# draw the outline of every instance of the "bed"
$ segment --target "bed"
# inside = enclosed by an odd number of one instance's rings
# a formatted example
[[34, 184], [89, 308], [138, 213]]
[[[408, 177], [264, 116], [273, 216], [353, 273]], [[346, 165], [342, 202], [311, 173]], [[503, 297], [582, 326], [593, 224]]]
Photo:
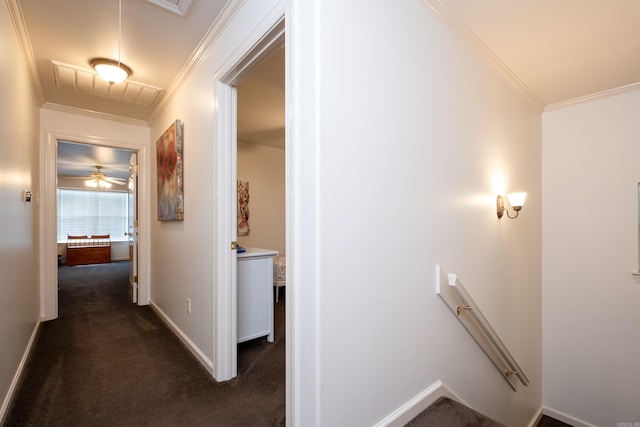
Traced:
[[68, 235], [67, 250], [67, 254], [66, 261], [68, 266], [90, 264], [111, 263], [111, 242], [109, 233], [102, 235]]

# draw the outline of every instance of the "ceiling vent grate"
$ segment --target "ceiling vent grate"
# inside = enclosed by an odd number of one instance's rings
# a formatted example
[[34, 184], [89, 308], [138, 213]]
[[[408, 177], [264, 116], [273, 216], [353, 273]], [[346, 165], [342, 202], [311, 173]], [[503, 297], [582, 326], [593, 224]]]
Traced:
[[179, 15], [184, 15], [192, 0], [147, 0], [151, 3], [155, 4]]
[[162, 90], [161, 88], [156, 87], [135, 82], [128, 80], [122, 83], [112, 85], [100, 78], [94, 71], [70, 65], [52, 61], [53, 70], [56, 87], [74, 91], [80, 93], [106, 98], [117, 101], [140, 105], [148, 107], [152, 105]]

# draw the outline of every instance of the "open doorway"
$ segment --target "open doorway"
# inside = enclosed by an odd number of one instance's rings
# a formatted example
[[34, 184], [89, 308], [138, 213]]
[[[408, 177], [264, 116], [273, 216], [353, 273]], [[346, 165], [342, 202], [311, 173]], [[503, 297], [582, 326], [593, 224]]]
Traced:
[[[242, 375], [255, 361], [258, 347], [263, 361], [265, 354], [271, 355], [271, 363], [282, 363], [277, 368], [284, 386], [285, 358], [284, 340], [286, 332], [284, 286], [286, 282], [286, 235], [285, 122], [285, 51], [284, 44], [258, 60], [247, 75], [236, 85], [237, 101], [237, 158], [238, 214], [237, 239], [238, 245], [237, 266], [237, 305], [238, 375]], [[261, 274], [263, 268], [267, 270], [282, 271], [279, 275], [271, 273]]]
[[[106, 152], [111, 149], [120, 149], [137, 153], [139, 167], [137, 172], [140, 180], [138, 199], [139, 233], [138, 264], [139, 268], [138, 279], [138, 305], [148, 305], [149, 295], [148, 272], [149, 268], [148, 229], [148, 194], [145, 184], [148, 180], [148, 148], [147, 139], [134, 138], [124, 139], [109, 139], [86, 135], [54, 132], [47, 131], [44, 136], [43, 147], [43, 158], [44, 166], [41, 185], [43, 200], [41, 204], [41, 217], [43, 221], [43, 231], [41, 235], [42, 306], [43, 314], [43, 320], [52, 320], [58, 317], [58, 263], [57, 196], [58, 174], [58, 142], [71, 142], [101, 149]], [[85, 174], [86, 166], [80, 165], [81, 171], [78, 175]], [[129, 252], [127, 246], [123, 242], [125, 253]], [[128, 169], [128, 160], [125, 165]]]
[[[58, 317], [96, 310], [111, 303], [137, 302], [137, 261], [136, 228], [131, 226], [137, 222], [137, 151], [59, 140], [57, 144], [56, 225], [56, 242], [58, 258]], [[127, 286], [113, 287], [115, 283], [129, 281]]]
[[[238, 49], [245, 53], [238, 59], [229, 61], [226, 66], [219, 70], [215, 91], [217, 103], [216, 138], [219, 142], [216, 155], [216, 167], [218, 171], [216, 187], [221, 202], [216, 211], [216, 234], [218, 235], [216, 264], [217, 278], [215, 304], [217, 311], [214, 377], [221, 382], [237, 376], [238, 348], [238, 331], [237, 246], [238, 237], [237, 196], [237, 151], [238, 141], [237, 86], [257, 68], [280, 50], [284, 50], [285, 34], [284, 15], [278, 21], [271, 26], [265, 27], [260, 39]], [[288, 305], [285, 312], [290, 313], [292, 307]], [[286, 331], [290, 330], [287, 322]], [[284, 174], [289, 177], [287, 169]], [[288, 313], [285, 318], [291, 319]], [[285, 242], [285, 250], [289, 245]], [[287, 372], [291, 369], [286, 365]], [[271, 288], [268, 292], [273, 295]]]

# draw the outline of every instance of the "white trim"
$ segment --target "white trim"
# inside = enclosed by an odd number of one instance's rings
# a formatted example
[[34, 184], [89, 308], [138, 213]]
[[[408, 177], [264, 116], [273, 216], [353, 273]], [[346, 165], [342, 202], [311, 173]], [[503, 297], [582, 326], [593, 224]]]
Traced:
[[439, 380], [426, 389], [419, 393], [382, 420], [375, 424], [375, 427], [400, 427], [405, 425], [441, 397], [446, 397], [466, 406], [470, 406]]
[[543, 407], [542, 413], [557, 420], [561, 421], [574, 427], [598, 427], [598, 426], [579, 419], [564, 413], [548, 407], [544, 406]]
[[216, 156], [217, 161], [216, 168], [218, 172], [215, 185], [220, 203], [216, 203], [215, 214], [215, 225], [217, 240], [214, 257], [217, 275], [216, 280], [217, 285], [213, 303], [216, 308], [216, 312], [214, 329], [216, 340], [214, 344], [215, 364], [213, 374], [217, 381], [229, 380], [237, 375], [237, 293], [233, 270], [235, 258], [235, 251], [231, 250], [231, 242], [235, 240], [236, 218], [230, 211], [235, 208], [236, 203], [233, 198], [232, 186], [236, 169], [234, 163], [235, 159], [233, 153], [235, 129], [235, 89], [219, 80], [216, 84], [217, 115], [216, 124], [216, 138], [218, 142]]
[[185, 15], [186, 11], [190, 4], [192, 0], [178, 0], [175, 5], [171, 2], [166, 0], [147, 0], [154, 4], [179, 15]]
[[16, 391], [19, 382], [25, 367], [32, 348], [40, 328], [41, 323], [40, 319], [37, 319], [30, 338], [12, 381], [0, 409], [0, 426], [4, 423], [7, 411]]
[[98, 112], [90, 110], [67, 106], [50, 102], [46, 102], [41, 108], [47, 110], [56, 111], [60, 112], [105, 120], [115, 121], [122, 123], [148, 127], [148, 123], [145, 121], [106, 113]]
[[28, 33], [20, 4], [18, 0], [5, 0], [15, 31], [28, 71], [35, 93], [41, 106], [44, 102], [44, 93], [39, 76], [37, 65]]
[[535, 94], [492, 50], [461, 20], [449, 9], [438, 0], [422, 0], [430, 9], [464, 41], [469, 45], [479, 50], [485, 57], [508, 77], [522, 92], [533, 105], [542, 111], [545, 105]]
[[321, 315], [322, 301], [321, 273], [322, 225], [321, 192], [322, 138], [322, 107], [323, 97], [321, 57], [322, 53], [322, 2], [309, 2], [305, 0], [289, 0], [286, 23], [286, 66], [287, 70], [285, 108], [287, 118], [285, 155], [287, 172], [287, 219], [286, 224], [287, 282], [294, 285], [285, 287], [286, 296], [287, 376], [287, 424], [297, 426], [322, 426], [322, 319]]
[[152, 309], [170, 329], [183, 343], [207, 370], [209, 373], [213, 373], [213, 363], [187, 335], [172, 321], [170, 317], [165, 314], [152, 300], [148, 303]]
[[230, 0], [225, 5], [212, 24], [203, 38], [193, 52], [175, 79], [168, 88], [166, 92], [152, 109], [147, 118], [150, 123], [156, 116], [169, 102], [179, 90], [196, 68], [210, 50], [220, 35], [242, 6], [246, 0]]
[[635, 83], [629, 84], [624, 86], [595, 93], [572, 99], [547, 105], [544, 109], [545, 112], [585, 102], [623, 94], [638, 91], [640, 90], [640, 81]]
[[150, 297], [150, 257], [149, 160], [149, 148], [146, 141], [137, 142], [129, 141], [115, 141], [111, 139], [92, 136], [67, 134], [45, 130], [42, 151], [42, 172], [40, 178], [40, 187], [44, 202], [40, 204], [40, 225], [42, 232], [40, 233], [41, 309], [43, 320], [51, 320], [58, 317], [57, 270], [56, 198], [57, 166], [57, 144], [59, 140], [69, 141], [137, 151], [140, 170], [139, 179], [138, 209], [139, 225], [139, 256], [138, 260], [139, 292], [138, 305], [148, 305]]
[[543, 414], [543, 409], [541, 405], [535, 413], [531, 420], [527, 425], [527, 427], [536, 427], [538, 424]]
[[216, 281], [218, 285], [214, 293], [214, 305], [216, 309], [215, 341], [214, 346], [215, 361], [213, 375], [220, 382], [237, 376], [237, 318], [235, 270], [235, 251], [230, 250], [230, 244], [235, 238], [236, 217], [234, 213], [237, 195], [233, 183], [236, 178], [235, 163], [236, 125], [235, 90], [232, 86], [260, 59], [284, 39], [284, 6], [280, 4], [271, 10], [244, 41], [224, 61], [215, 73], [216, 111], [215, 123], [217, 172], [215, 187], [218, 200], [214, 217], [215, 234], [218, 238], [214, 256], [217, 274]]

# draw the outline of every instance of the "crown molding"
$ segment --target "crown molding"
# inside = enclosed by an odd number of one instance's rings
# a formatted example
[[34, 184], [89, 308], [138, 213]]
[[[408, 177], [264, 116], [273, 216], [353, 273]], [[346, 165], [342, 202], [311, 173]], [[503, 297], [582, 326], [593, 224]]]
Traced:
[[616, 88], [594, 93], [564, 101], [562, 101], [545, 106], [544, 111], [548, 111], [562, 108], [573, 105], [604, 98], [633, 92], [640, 91], [640, 82], [637, 82]]
[[19, 42], [28, 71], [36, 96], [39, 101], [40, 105], [44, 105], [44, 92], [39, 77], [37, 65], [28, 34], [21, 7], [18, 0], [5, 0], [14, 29]]
[[531, 90], [487, 45], [459, 18], [448, 8], [442, 4], [439, 0], [422, 0], [448, 27], [470, 46], [475, 48], [481, 52], [487, 59], [510, 79], [534, 106], [541, 111], [544, 109], [545, 105]]
[[238, 10], [242, 7], [246, 0], [230, 0], [225, 5], [208, 30], [183, 67], [169, 87], [162, 98], [153, 108], [148, 117], [150, 123], [156, 115], [164, 108], [186, 81], [203, 59], [223, 31], [235, 16]]
[[144, 120], [134, 119], [122, 116], [100, 112], [57, 104], [56, 103], [46, 102], [42, 107], [42, 109], [84, 116], [98, 119], [118, 122], [132, 125], [141, 126], [147, 128], [149, 127], [148, 123]]

